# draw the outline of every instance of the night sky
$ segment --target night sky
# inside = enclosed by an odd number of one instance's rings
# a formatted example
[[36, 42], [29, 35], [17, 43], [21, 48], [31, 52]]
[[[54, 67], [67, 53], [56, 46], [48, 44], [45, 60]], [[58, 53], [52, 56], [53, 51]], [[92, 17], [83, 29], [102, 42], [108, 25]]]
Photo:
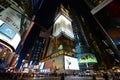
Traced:
[[38, 23], [48, 29], [53, 23], [55, 14], [57, 10], [57, 8], [61, 5], [59, 4], [63, 3], [63, 5], [68, 5], [68, 2], [65, 2], [66, 1], [68, 0], [65, 0], [64, 3], [62, 0], [51, 0], [53, 1], [49, 0], [42, 0], [44, 1], [40, 4], [42, 4], [40, 8], [35, 11], [35, 15], [37, 16], [35, 20], [36, 23]]
[[74, 8], [75, 10], [78, 14], [82, 14], [86, 13], [87, 15], [88, 11], [89, 10], [86, 10], [90, 8], [86, 7], [84, 3], [82, 2], [84, 1], [78, 0], [41, 0], [41, 2], [39, 4], [42, 6], [38, 8], [39, 9], [34, 8], [34, 13], [36, 16], [35, 22], [39, 24], [48, 29], [54, 22], [54, 20], [55, 14], [57, 10], [60, 6], [61, 4], [66, 8], [68, 8], [69, 5], [70, 8]]

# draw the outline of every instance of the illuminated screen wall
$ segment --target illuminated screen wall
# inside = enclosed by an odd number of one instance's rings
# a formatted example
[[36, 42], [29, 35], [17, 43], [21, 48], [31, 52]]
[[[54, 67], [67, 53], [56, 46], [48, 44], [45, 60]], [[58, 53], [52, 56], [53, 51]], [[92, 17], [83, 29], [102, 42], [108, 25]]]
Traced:
[[21, 14], [18, 12], [10, 8], [6, 8], [5, 10], [0, 13], [0, 15], [3, 15], [1, 16], [0, 17], [0, 19], [7, 23], [9, 25], [10, 25], [11, 28], [15, 30], [15, 31], [19, 33], [21, 28], [20, 29], [21, 19]]
[[11, 39], [16, 35], [16, 32], [11, 29], [7, 24], [2, 24], [0, 27], [0, 33], [4, 34], [6, 36]]
[[77, 58], [70, 57], [68, 56], [64, 56], [65, 64], [65, 70], [79, 70], [79, 67]]
[[24, 63], [23, 67], [28, 67], [28, 63]]
[[88, 53], [84, 53], [86, 54], [81, 54], [83, 55], [79, 54], [77, 55], [78, 57], [79, 63], [97, 63], [97, 60], [94, 54]]
[[43, 69], [44, 65], [44, 62], [41, 62], [39, 63], [40, 69]]
[[0, 39], [4, 41], [10, 45], [15, 49], [16, 49], [18, 45], [21, 40], [20, 34], [15, 32], [15, 31], [11, 29], [8, 25], [1, 20], [0, 21]]
[[120, 39], [115, 39], [114, 42], [116, 45], [120, 45]]
[[47, 56], [52, 55], [50, 54], [55, 54], [62, 50], [70, 51], [74, 51], [75, 47], [74, 41], [71, 40], [63, 36], [62, 36], [57, 39], [56, 39], [52, 40], [54, 39], [50, 40], [50, 41], [47, 52]]
[[60, 16], [59, 17], [55, 22], [53, 29], [53, 35], [56, 37], [60, 35], [62, 33], [63, 33], [73, 39], [74, 39], [74, 34], [73, 33], [71, 21], [70, 21], [62, 15]]
[[[54, 24], [53, 29], [53, 34], [52, 32], [53, 36], [57, 39], [51, 39], [49, 44], [47, 52], [47, 56], [51, 55], [52, 54], [57, 52], [58, 51], [63, 50], [61, 49], [66, 50], [70, 50], [74, 49], [74, 41], [73, 43], [74, 39], [74, 36], [72, 27], [71, 20], [70, 20], [64, 16], [62, 15], [60, 15], [55, 18], [57, 18]], [[64, 36], [64, 40], [63, 37], [62, 36]]]
[[44, 69], [50, 69], [50, 72], [59, 71], [61, 71], [65, 68], [63, 66], [64, 62], [63, 64], [64, 60], [63, 62], [63, 56], [62, 55], [60, 56], [49, 60], [44, 63]]

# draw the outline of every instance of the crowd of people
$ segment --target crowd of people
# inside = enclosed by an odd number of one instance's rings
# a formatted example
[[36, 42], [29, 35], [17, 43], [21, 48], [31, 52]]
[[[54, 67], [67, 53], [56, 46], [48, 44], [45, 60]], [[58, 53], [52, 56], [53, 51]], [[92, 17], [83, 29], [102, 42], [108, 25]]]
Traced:
[[53, 76], [56, 77], [60, 77], [61, 80], [66, 80], [64, 79], [68, 76], [70, 76], [77, 77], [75, 76], [82, 77], [91, 77], [92, 80], [98, 80], [98, 78], [102, 78], [104, 80], [120, 80], [120, 72], [113, 72], [107, 71], [97, 72], [99, 73], [98, 75], [95, 71], [93, 74], [85, 75], [87, 74], [81, 74], [81, 75], [74, 73], [76, 72], [72, 73], [68, 73], [70, 74], [63, 73], [59, 74], [57, 72], [55, 73], [50, 74], [52, 73], [45, 73], [47, 74], [43, 73], [41, 73], [43, 74], [39, 73], [37, 77], [37, 73], [33, 73], [30, 71], [27, 73], [25, 73], [14, 71], [12, 73], [10, 72], [0, 73], [0, 79], [4, 78], [8, 78], [6, 79], [3, 80], [7, 80], [9, 77], [9, 79], [14, 80], [22, 80], [22, 78], [34, 77], [35, 74], [37, 78], [38, 77], [41, 77], [39, 75], [44, 75], [42, 77], [49, 77]]

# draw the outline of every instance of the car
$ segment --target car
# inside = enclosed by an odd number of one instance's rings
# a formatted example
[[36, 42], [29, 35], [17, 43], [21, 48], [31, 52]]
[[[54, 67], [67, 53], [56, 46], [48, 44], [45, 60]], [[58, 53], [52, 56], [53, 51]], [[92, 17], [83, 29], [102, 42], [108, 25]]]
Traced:
[[85, 73], [85, 75], [93, 75], [94, 73], [94, 71], [92, 70], [86, 70]]

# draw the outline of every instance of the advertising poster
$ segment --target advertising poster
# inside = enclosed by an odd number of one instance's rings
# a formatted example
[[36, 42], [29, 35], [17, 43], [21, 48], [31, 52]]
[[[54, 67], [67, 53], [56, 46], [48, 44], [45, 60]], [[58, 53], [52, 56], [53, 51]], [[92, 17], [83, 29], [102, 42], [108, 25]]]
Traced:
[[54, 72], [61, 71], [64, 69], [63, 66], [64, 65], [63, 60], [63, 56], [60, 56], [49, 60], [44, 63], [44, 69], [50, 69], [50, 72]]
[[82, 54], [79, 59], [79, 63], [97, 63], [97, 60], [94, 54], [88, 53], [84, 53], [86, 54]]
[[64, 56], [65, 62], [65, 70], [79, 70], [79, 67], [77, 58], [66, 56]]
[[11, 27], [17, 32], [21, 31], [20, 30], [21, 16], [21, 14], [17, 12], [10, 8], [5, 9], [3, 12], [0, 13], [2, 16], [0, 18], [9, 25], [11, 26], [9, 27]]

